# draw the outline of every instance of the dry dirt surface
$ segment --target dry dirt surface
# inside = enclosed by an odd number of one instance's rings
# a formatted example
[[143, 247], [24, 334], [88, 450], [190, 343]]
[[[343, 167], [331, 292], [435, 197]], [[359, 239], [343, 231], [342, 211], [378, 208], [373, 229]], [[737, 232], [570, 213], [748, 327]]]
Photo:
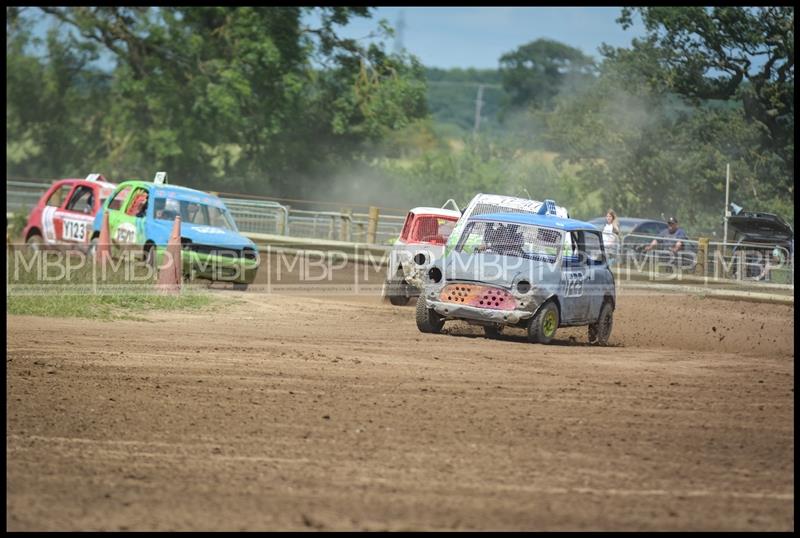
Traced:
[[794, 530], [794, 307], [668, 295], [620, 295], [610, 347], [587, 346], [585, 329], [561, 329], [553, 346], [526, 343], [520, 330], [489, 341], [478, 327], [448, 322], [442, 335], [421, 334], [415, 326], [413, 306], [393, 307], [372, 296], [214, 291], [226, 304], [208, 312], [150, 314], [147, 321], [105, 321], [9, 316], [7, 320], [7, 530]]

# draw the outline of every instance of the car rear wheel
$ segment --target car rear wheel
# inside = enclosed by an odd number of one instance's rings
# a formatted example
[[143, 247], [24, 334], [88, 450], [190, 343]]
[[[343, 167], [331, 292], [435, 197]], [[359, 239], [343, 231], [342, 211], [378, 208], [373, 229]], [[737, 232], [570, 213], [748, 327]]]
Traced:
[[596, 322], [589, 325], [588, 330], [589, 343], [599, 345], [607, 345], [613, 325], [613, 308], [610, 302], [606, 300], [601, 308], [600, 313]]
[[237, 291], [245, 291], [248, 289], [249, 285], [248, 283], [233, 283], [233, 289]]
[[559, 319], [559, 310], [557, 305], [553, 302], [548, 302], [542, 306], [532, 319], [528, 327], [528, 338], [530, 342], [546, 344], [550, 343], [554, 336], [558, 327]]
[[34, 233], [29, 236], [26, 240], [26, 244], [33, 252], [40, 250], [42, 246], [43, 242], [43, 238], [38, 233]]
[[426, 299], [424, 295], [420, 295], [417, 301], [416, 310], [416, 321], [418, 329], [424, 333], [439, 333], [444, 325], [444, 321], [441, 315], [436, 312], [432, 309], [428, 308]]
[[411, 296], [407, 293], [408, 289], [408, 285], [402, 280], [385, 280], [383, 287], [383, 294], [384, 298], [388, 299], [391, 304], [395, 306], [405, 306], [410, 300]]
[[156, 269], [156, 251], [155, 247], [153, 243], [147, 243], [144, 248], [144, 254], [143, 256], [146, 266], [154, 270]]

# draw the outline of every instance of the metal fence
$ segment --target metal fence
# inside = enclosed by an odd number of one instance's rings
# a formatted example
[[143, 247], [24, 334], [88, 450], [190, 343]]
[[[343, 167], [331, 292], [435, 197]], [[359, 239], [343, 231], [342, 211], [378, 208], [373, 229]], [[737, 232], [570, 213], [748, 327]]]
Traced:
[[[646, 272], [679, 272], [686, 275], [726, 280], [761, 282], [790, 285], [794, 285], [794, 253], [784, 246], [766, 243], [730, 242], [682, 239], [683, 247], [677, 255], [669, 249], [672, 240], [650, 235], [629, 234], [623, 236], [615, 265]], [[659, 240], [656, 247], [649, 252], [645, 252], [643, 248], [654, 240]]]
[[[399, 236], [405, 217], [392, 215], [381, 215], [376, 211], [372, 214], [341, 212], [301, 210], [274, 202], [226, 197], [222, 198], [232, 215], [240, 231], [245, 232], [274, 234], [302, 238], [312, 238], [353, 242], [388, 244]], [[370, 241], [370, 219], [374, 220], [374, 240]]]
[[7, 213], [15, 213], [21, 211], [28, 213], [34, 207], [44, 192], [51, 187], [52, 183], [12, 181], [7, 181]]
[[[684, 274], [724, 279], [794, 285], [794, 253], [784, 246], [750, 243], [683, 239], [684, 247], [680, 256], [673, 256], [663, 244], [646, 254], [642, 248], [658, 237], [647, 235], [629, 234], [622, 237], [615, 264], [642, 271], [679, 271]], [[400, 235], [405, 216], [379, 214], [376, 207], [368, 213], [298, 210], [274, 201], [258, 200], [230, 197], [222, 197], [241, 232], [273, 234], [293, 237], [365, 243], [389, 244]], [[7, 215], [30, 210], [52, 183], [7, 181]]]

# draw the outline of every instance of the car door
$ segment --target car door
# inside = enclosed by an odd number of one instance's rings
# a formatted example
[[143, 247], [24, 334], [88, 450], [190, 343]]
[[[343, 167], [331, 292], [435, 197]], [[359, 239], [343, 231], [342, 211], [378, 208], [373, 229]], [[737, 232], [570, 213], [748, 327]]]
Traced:
[[48, 195], [41, 213], [41, 223], [43, 240], [49, 244], [54, 244], [62, 241], [62, 233], [63, 219], [62, 214], [70, 193], [73, 189], [74, 185], [74, 181], [62, 181], [57, 184]]
[[587, 266], [582, 254], [582, 232], [573, 231], [566, 234], [562, 259], [561, 283], [559, 293], [562, 308], [561, 317], [565, 324], [575, 323], [586, 319], [589, 306], [588, 297], [585, 293], [585, 281], [588, 275]]
[[61, 238], [65, 243], [82, 244], [88, 244], [92, 224], [95, 204], [95, 191], [93, 187], [88, 185], [77, 184], [72, 190], [64, 207], [57, 212], [61, 225]]
[[589, 231], [583, 231], [582, 258], [586, 266], [586, 276], [583, 289], [587, 304], [587, 310], [585, 316], [581, 321], [593, 322], [599, 317], [600, 311], [609, 282], [609, 272], [601, 234]]
[[144, 232], [144, 219], [148, 205], [149, 199], [149, 194], [147, 189], [142, 187], [134, 187], [129, 194], [122, 210], [117, 215], [116, 241], [120, 248], [129, 248], [135, 245], [140, 245], [144, 243], [143, 230]]
[[[109, 232], [112, 245], [118, 245], [120, 242], [119, 226], [123, 224], [124, 218], [123, 210], [127, 206], [132, 189], [129, 185], [116, 191], [112, 196], [108, 203], [106, 210], [108, 215], [109, 227]], [[123, 232], [122, 238], [126, 239]]]

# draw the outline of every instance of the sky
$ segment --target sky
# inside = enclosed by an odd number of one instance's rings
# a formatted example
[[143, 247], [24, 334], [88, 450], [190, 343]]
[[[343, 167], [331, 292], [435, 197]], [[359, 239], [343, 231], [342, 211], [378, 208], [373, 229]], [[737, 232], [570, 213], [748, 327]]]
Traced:
[[[397, 30], [402, 15], [403, 24], [402, 43], [407, 52], [416, 55], [426, 67], [496, 69], [500, 56], [536, 39], [545, 38], [552, 39], [579, 49], [585, 54], [600, 59], [598, 48], [603, 42], [619, 47], [628, 47], [632, 38], [644, 36], [644, 28], [639, 17], [634, 17], [634, 26], [625, 31], [615, 20], [620, 15], [621, 7], [378, 7], [373, 10], [371, 18], [356, 17], [346, 26], [337, 31], [342, 37], [361, 39], [378, 32], [378, 20], [384, 19]], [[34, 32], [42, 37], [53, 21], [50, 17], [42, 17]], [[319, 16], [313, 14], [306, 17], [305, 22], [313, 27], [318, 25]], [[395, 39], [384, 40], [387, 52], [395, 49]], [[98, 63], [108, 69], [113, 62], [104, 59]]]
[[[536, 39], [548, 38], [579, 49], [585, 54], [600, 59], [598, 48], [603, 42], [616, 47], [627, 47], [633, 38], [644, 36], [644, 28], [639, 17], [634, 18], [634, 26], [625, 31], [615, 20], [620, 15], [621, 7], [380, 7], [373, 10], [371, 19], [357, 18], [338, 32], [343, 37], [362, 38], [377, 30], [379, 20], [384, 19], [397, 30], [401, 15], [404, 23], [402, 40], [405, 50], [417, 56], [426, 67], [497, 69], [500, 56]], [[394, 50], [394, 39], [384, 41], [389, 51]], [[311, 16], [307, 20], [311, 25], [319, 19]]]

